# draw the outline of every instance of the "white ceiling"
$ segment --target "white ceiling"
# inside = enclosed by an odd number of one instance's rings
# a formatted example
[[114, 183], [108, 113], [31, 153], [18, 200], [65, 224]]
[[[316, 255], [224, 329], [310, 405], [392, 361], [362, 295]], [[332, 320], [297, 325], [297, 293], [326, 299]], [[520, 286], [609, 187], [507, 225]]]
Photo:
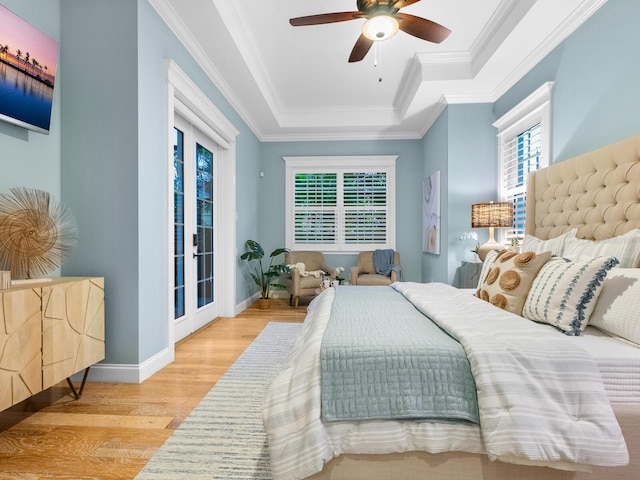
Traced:
[[356, 0], [148, 0], [254, 132], [261, 141], [368, 139], [421, 139], [446, 104], [494, 102], [607, 0], [424, 0], [404, 8], [402, 12], [430, 19], [450, 29], [452, 34], [440, 44], [433, 44], [400, 32], [389, 40], [381, 42], [378, 66], [374, 66], [375, 52], [373, 47], [362, 62], [348, 63], [348, 57], [364, 23], [363, 19], [315, 26], [291, 27], [288, 18], [317, 14], [357, 10]]

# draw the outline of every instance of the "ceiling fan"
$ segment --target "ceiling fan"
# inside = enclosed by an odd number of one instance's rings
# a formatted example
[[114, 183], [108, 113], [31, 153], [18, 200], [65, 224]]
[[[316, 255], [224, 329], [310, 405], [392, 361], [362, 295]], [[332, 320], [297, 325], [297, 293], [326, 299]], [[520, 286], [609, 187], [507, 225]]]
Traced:
[[399, 12], [400, 9], [415, 3], [421, 0], [357, 0], [358, 11], [330, 13], [291, 18], [289, 22], [293, 26], [306, 26], [348, 21], [361, 18], [367, 19], [362, 29], [362, 33], [356, 42], [349, 58], [349, 62], [357, 62], [363, 60], [375, 41], [385, 40], [392, 37], [399, 30], [421, 39], [435, 43], [440, 43], [452, 32], [447, 28], [430, 20], [408, 14]]

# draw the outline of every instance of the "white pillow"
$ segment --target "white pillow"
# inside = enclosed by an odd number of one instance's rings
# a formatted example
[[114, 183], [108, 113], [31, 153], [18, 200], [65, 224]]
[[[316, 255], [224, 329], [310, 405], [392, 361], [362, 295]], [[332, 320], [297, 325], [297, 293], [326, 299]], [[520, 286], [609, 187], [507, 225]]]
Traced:
[[570, 261], [563, 258], [554, 257], [541, 268], [530, 289], [522, 311], [522, 316], [531, 320], [547, 323], [555, 326], [568, 335], [577, 336], [586, 328], [608, 272], [619, 263], [614, 257], [600, 257], [587, 260]]
[[640, 229], [634, 229], [622, 235], [615, 237], [599, 241], [595, 241], [572, 238], [567, 238], [562, 256], [571, 260], [579, 260], [592, 258], [600, 256], [616, 257], [619, 261], [619, 268], [634, 268], [640, 266]]
[[565, 247], [565, 244], [568, 238], [574, 238], [578, 228], [575, 228], [557, 237], [547, 240], [542, 240], [532, 235], [525, 235], [521, 250], [522, 252], [531, 251], [537, 253], [541, 253], [547, 251], [551, 251], [552, 255], [559, 256], [563, 256], [563, 252]]
[[640, 268], [614, 268], [609, 273], [605, 281], [589, 323], [610, 334], [621, 337], [636, 344], [640, 344]]

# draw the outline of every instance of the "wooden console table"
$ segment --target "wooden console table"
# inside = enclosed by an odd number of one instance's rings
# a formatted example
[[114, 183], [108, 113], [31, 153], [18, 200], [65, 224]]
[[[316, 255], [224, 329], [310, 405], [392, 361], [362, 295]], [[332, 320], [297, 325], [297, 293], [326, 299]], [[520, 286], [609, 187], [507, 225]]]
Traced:
[[9, 289], [0, 291], [0, 411], [17, 403], [66, 379], [75, 396], [80, 397], [68, 378], [104, 359], [104, 279], [100, 277], [58, 277], [47, 281], [14, 285]]

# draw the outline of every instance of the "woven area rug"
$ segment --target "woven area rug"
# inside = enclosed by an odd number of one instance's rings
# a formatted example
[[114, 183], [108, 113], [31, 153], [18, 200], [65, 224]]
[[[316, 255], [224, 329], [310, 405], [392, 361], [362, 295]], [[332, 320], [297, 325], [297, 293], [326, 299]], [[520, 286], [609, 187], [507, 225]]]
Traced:
[[203, 479], [271, 479], [266, 433], [263, 428], [261, 412], [262, 402], [267, 388], [273, 378], [279, 371], [291, 350], [301, 327], [300, 323], [284, 323], [270, 322], [255, 340], [229, 369], [176, 431], [156, 453], [136, 478], [140, 480]]

